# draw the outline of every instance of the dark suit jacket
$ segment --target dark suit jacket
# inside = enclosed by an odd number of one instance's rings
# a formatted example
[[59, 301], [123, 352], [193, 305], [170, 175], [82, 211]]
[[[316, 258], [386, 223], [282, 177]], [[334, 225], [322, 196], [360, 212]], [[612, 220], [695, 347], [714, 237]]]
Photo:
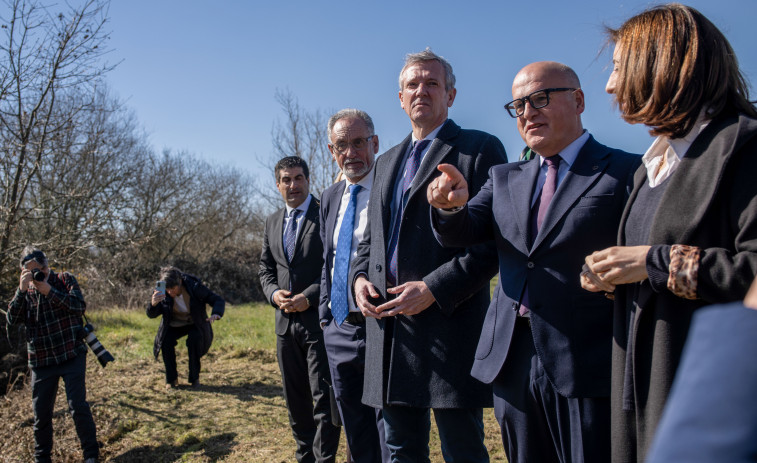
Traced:
[[[437, 302], [415, 316], [399, 316], [388, 319], [367, 319], [366, 324], [366, 359], [363, 403], [380, 408], [384, 403], [443, 408], [491, 406], [491, 393], [489, 388], [469, 375], [478, 336], [489, 299], [488, 282], [496, 272], [496, 261], [492, 248], [485, 247], [467, 251], [443, 248], [434, 240], [429, 217], [426, 189], [431, 180], [439, 174], [435, 167], [440, 163], [452, 163], [462, 172], [474, 193], [483, 185], [490, 167], [506, 161], [505, 149], [496, 137], [480, 131], [463, 130], [449, 119], [433, 141], [420, 166], [410, 190], [400, 229], [398, 248], [398, 283], [424, 280]], [[402, 173], [404, 156], [411, 142], [410, 134], [404, 141], [377, 158], [375, 176], [368, 207], [368, 230], [352, 263], [350, 281], [354, 281], [356, 274], [365, 273], [382, 297], [386, 298], [386, 258], [387, 244], [390, 238], [391, 206], [396, 180]]]
[[[663, 252], [674, 244], [695, 246], [701, 249], [697, 274], [696, 299], [684, 299], [667, 290], [667, 278], [654, 287], [651, 278], [635, 285], [621, 285], [616, 290], [613, 343], [613, 390], [612, 397], [613, 429], [612, 452], [613, 462], [641, 461], [646, 454], [669, 393], [694, 312], [705, 305], [742, 300], [757, 272], [757, 135], [757, 119], [741, 115], [715, 119], [697, 136], [670, 179], [654, 216], [648, 243]], [[633, 387], [635, 403], [634, 414], [625, 413], [622, 406], [624, 375], [629, 332], [633, 337]], [[624, 246], [626, 221], [640, 189], [647, 180], [646, 173], [640, 170], [636, 175], [634, 188], [621, 220], [618, 243]], [[635, 316], [631, 317], [632, 305], [626, 305], [628, 291], [637, 291], [636, 302], [639, 308]]]
[[532, 331], [536, 351], [552, 384], [565, 397], [607, 397], [610, 392], [611, 335], [612, 331], [612, 302], [599, 293], [591, 293], [581, 289], [579, 277], [584, 259], [590, 253], [613, 245], [624, 204], [630, 192], [633, 174], [640, 162], [639, 156], [608, 148], [590, 137], [559, 186], [532, 247], [528, 247], [531, 200], [540, 166], [539, 159], [493, 167], [486, 184], [461, 212], [443, 221], [435, 220], [438, 231], [436, 237], [446, 246], [462, 246], [493, 239], [499, 256], [500, 284], [486, 316], [472, 371], [473, 376], [488, 383], [495, 379], [507, 358], [516, 319], [516, 313], [524, 288], [528, 284]]
[[647, 463], [677, 462], [698, 463], [713, 462], [757, 462], [757, 400], [754, 395], [757, 388], [757, 364], [754, 360], [757, 355], [757, 310], [748, 309], [738, 302], [725, 306], [717, 306], [700, 310], [695, 315], [669, 399], [655, 437]]
[[324, 191], [321, 196], [322, 200], [320, 214], [320, 235], [324, 250], [323, 258], [324, 262], [322, 269], [320, 287], [319, 320], [327, 321], [332, 319], [332, 314], [329, 306], [332, 282], [331, 279], [333, 263], [333, 256], [336, 251], [333, 247], [333, 239], [335, 231], [337, 216], [341, 202], [341, 197], [346, 187], [346, 181], [344, 180], [333, 185]]
[[[272, 301], [273, 292], [279, 289], [291, 289], [293, 295], [303, 293], [311, 305], [307, 310], [301, 313], [301, 319], [307, 330], [321, 330], [318, 321], [317, 306], [319, 299], [321, 269], [323, 265], [323, 249], [319, 232], [319, 201], [313, 197], [303, 219], [296, 243], [294, 256], [291, 263], [287, 261], [282, 242], [284, 217], [286, 212], [286, 207], [278, 210], [266, 219], [264, 241], [260, 259], [259, 276], [264, 293], [271, 305], [277, 307]], [[282, 335], [286, 332], [291, 315], [276, 309], [275, 334]]]

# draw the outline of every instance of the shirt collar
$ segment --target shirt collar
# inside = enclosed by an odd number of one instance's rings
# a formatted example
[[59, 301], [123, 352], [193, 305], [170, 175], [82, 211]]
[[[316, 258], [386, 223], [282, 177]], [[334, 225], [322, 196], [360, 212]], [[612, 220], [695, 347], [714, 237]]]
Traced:
[[[590, 136], [589, 132], [584, 129], [582, 135], [580, 136], [558, 153], [561, 159], [561, 165], [563, 161], [568, 168], [574, 163], [581, 149], [588, 140]], [[539, 155], [540, 165], [541, 167], [544, 163], [544, 157]]]
[[[444, 126], [448, 119], [441, 124], [428, 134], [423, 140], [427, 140], [431, 141], [435, 138], [443, 126]], [[412, 136], [412, 142], [414, 143], [419, 140], [415, 137], [414, 133]]]
[[290, 207], [289, 205], [285, 205], [286, 209], [286, 213], [288, 217], [290, 215], [292, 210], [295, 209], [299, 210], [300, 212], [304, 213], [308, 210], [312, 197], [309, 193], [306, 199], [306, 200], [297, 207], [295, 208]]

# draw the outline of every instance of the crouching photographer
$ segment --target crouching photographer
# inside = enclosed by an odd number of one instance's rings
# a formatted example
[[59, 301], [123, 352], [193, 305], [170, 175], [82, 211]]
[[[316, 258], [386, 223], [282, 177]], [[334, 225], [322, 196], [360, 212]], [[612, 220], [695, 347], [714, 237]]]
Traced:
[[[146, 311], [149, 318], [162, 317], [154, 343], [154, 355], [156, 360], [161, 349], [165, 368], [166, 380], [166, 388], [174, 388], [178, 386], [178, 378], [175, 348], [179, 339], [187, 335], [186, 345], [188, 350], [189, 370], [188, 380], [193, 387], [199, 387], [200, 358], [208, 352], [213, 338], [212, 323], [223, 316], [225, 308], [225, 301], [202, 284], [196, 277], [182, 272], [174, 267], [161, 268], [160, 278]], [[206, 310], [206, 304], [212, 305], [212, 314], [208, 318]]]
[[9, 305], [6, 317], [9, 324], [25, 323], [27, 340], [28, 361], [32, 374], [32, 393], [34, 417], [35, 462], [50, 462], [53, 443], [53, 433], [52, 420], [59, 379], [63, 379], [68, 403], [86, 463], [98, 462], [99, 447], [96, 437], [96, 428], [86, 397], [85, 379], [87, 346], [82, 338], [82, 320], [86, 305], [76, 279], [69, 273], [55, 273], [49, 269], [47, 258], [43, 252], [33, 247], [26, 247], [22, 255], [19, 287]]

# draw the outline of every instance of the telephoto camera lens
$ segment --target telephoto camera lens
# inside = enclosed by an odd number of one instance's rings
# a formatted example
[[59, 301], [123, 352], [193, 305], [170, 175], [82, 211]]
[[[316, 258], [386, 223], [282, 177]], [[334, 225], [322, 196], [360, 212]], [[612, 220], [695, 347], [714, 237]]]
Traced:
[[33, 277], [34, 280], [39, 282], [44, 281], [45, 277], [45, 275], [40, 269], [36, 268], [35, 268], [31, 270]]
[[96, 355], [97, 359], [103, 368], [110, 362], [115, 360], [111, 353], [105, 349], [94, 334], [94, 329], [91, 324], [87, 323], [82, 329], [85, 333], [84, 340], [95, 355]]

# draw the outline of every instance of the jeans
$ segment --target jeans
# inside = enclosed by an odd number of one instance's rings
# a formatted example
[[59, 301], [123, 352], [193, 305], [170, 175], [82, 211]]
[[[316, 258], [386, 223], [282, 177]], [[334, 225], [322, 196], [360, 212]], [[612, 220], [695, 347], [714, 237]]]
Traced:
[[86, 354], [82, 353], [67, 361], [57, 365], [32, 368], [32, 399], [34, 414], [35, 461], [39, 463], [50, 463], [53, 444], [53, 431], [52, 420], [59, 379], [63, 378], [69, 410], [74, 421], [75, 427], [85, 459], [99, 457], [99, 445], [96, 439], [96, 427], [86, 397], [85, 377], [86, 369]]

